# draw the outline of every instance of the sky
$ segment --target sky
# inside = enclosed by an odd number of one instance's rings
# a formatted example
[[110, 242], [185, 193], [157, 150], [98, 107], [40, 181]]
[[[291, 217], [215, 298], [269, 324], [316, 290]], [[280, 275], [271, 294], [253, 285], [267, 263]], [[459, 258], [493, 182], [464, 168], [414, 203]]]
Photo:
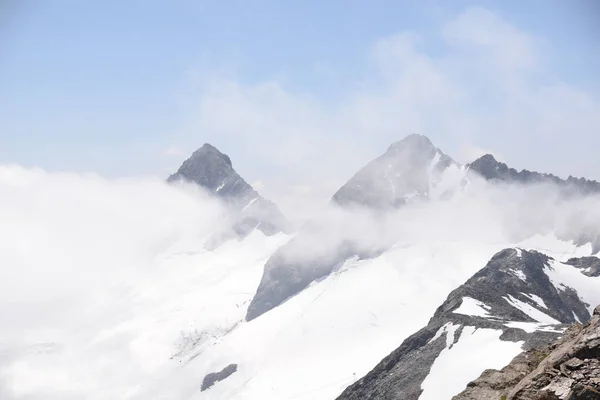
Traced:
[[600, 179], [600, 76], [599, 3], [593, 0], [563, 1], [386, 1], [188, 1], [5, 1], [0, 2], [0, 164], [17, 164], [52, 171], [95, 173], [104, 177], [169, 176], [191, 152], [207, 141], [231, 157], [237, 171], [265, 195], [283, 203], [307, 197], [326, 199], [362, 166], [409, 133], [423, 133], [447, 154], [463, 164], [489, 151], [515, 168]]

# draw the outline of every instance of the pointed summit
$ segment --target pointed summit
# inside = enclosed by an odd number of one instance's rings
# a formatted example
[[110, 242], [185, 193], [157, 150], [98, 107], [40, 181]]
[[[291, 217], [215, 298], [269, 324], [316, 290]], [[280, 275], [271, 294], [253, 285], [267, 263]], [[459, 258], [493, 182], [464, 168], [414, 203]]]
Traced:
[[167, 179], [168, 182], [185, 181], [194, 183], [226, 201], [227, 205], [231, 207], [235, 213], [239, 213], [239, 219], [233, 229], [239, 234], [245, 235], [256, 228], [269, 235], [287, 230], [287, 222], [275, 204], [264, 198], [236, 172], [229, 157], [210, 144], [206, 143], [192, 154], [181, 166], [178, 171]]
[[222, 153], [217, 148], [207, 143], [192, 154], [181, 166], [175, 174], [171, 175], [168, 179], [169, 182], [183, 180], [193, 182], [214, 193], [221, 197], [235, 196], [252, 189], [237, 173], [233, 168], [231, 160], [227, 155]]
[[414, 198], [429, 198], [433, 187], [447, 168], [457, 164], [434, 145], [425, 135], [411, 134], [403, 139], [390, 145], [386, 153], [369, 163], [348, 181], [333, 197], [333, 201], [342, 206], [355, 204], [375, 208], [392, 208], [404, 204]]
[[230, 166], [232, 166], [231, 159], [227, 155], [222, 153], [215, 147], [208, 143], [205, 143], [202, 147], [192, 154], [192, 158], [197, 157], [212, 157], [216, 158], [221, 159]]

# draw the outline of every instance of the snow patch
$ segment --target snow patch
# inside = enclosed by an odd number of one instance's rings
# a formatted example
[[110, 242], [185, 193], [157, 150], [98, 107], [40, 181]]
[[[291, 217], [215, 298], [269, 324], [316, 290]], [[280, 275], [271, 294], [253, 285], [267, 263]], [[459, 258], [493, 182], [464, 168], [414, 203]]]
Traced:
[[533, 322], [528, 322], [512, 321], [504, 324], [504, 325], [510, 328], [514, 328], [521, 329], [528, 333], [532, 333], [537, 331], [548, 332], [561, 333], [565, 330], [551, 325], [547, 325]]
[[218, 192], [225, 186], [226, 182], [226, 180], [224, 180], [220, 186], [216, 188], [216, 190], [214, 191]]
[[547, 324], [560, 324], [560, 322], [544, 313], [540, 311], [528, 304], [517, 299], [510, 295], [503, 298], [512, 306], [520, 310], [527, 315], [533, 319], [539, 322]]
[[257, 198], [252, 199], [246, 206], [242, 208], [241, 212], [243, 212], [247, 209], [255, 202], [258, 200], [258, 196]]
[[477, 300], [470, 297], [463, 297], [462, 302], [459, 308], [453, 311], [454, 313], [466, 315], [471, 316], [475, 316], [486, 317], [490, 316], [489, 312], [488, 312], [491, 307]]
[[525, 296], [531, 299], [532, 300], [541, 307], [544, 308], [548, 309], [548, 308], [542, 298], [534, 294], [521, 293]]
[[518, 248], [515, 248], [515, 250], [517, 253], [517, 257], [521, 258], [522, 256], [522, 249]]
[[557, 261], [551, 260], [548, 267], [545, 268], [545, 272], [557, 290], [563, 291], [567, 288], [571, 288], [577, 291], [579, 297], [587, 306], [589, 312], [592, 313], [595, 306], [600, 304], [600, 277], [590, 277], [583, 274], [576, 268], [570, 265], [561, 263]]
[[[502, 330], [482, 329], [477, 329], [471, 326], [465, 326], [458, 342], [442, 351], [433, 364], [428, 375], [421, 385], [423, 391], [418, 400], [434, 400], [449, 399], [464, 389], [469, 382], [475, 379], [486, 369], [500, 369], [506, 365], [518, 354], [522, 351], [521, 347], [524, 342], [510, 342], [500, 340]], [[472, 349], [485, 349], [485, 358], [479, 352]]]
[[526, 276], [523, 271], [515, 269], [516, 270], [510, 270], [511, 273], [515, 276], [522, 280], [522, 281], [527, 282]]
[[451, 347], [454, 341], [454, 335], [456, 331], [461, 325], [455, 325], [449, 322], [444, 325], [438, 330], [433, 338], [429, 340], [428, 344], [438, 339], [441, 335], [445, 333], [447, 334], [446, 339], [446, 348]]

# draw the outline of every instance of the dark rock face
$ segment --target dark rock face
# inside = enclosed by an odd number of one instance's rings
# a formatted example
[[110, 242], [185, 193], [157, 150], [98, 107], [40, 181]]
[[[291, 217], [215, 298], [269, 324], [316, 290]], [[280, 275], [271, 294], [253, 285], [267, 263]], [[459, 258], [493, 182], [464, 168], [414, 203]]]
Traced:
[[584, 257], [580, 258], [576, 258], [570, 259], [565, 263], [572, 265], [577, 268], [582, 270], [581, 272], [585, 275], [591, 277], [596, 277], [600, 276], [600, 260], [596, 257]]
[[570, 176], [565, 180], [551, 174], [545, 174], [524, 170], [518, 171], [509, 167], [504, 163], [497, 161], [492, 155], [488, 154], [481, 157], [468, 165], [469, 170], [476, 172], [487, 180], [492, 181], [500, 181], [510, 183], [516, 182], [525, 184], [538, 183], [549, 183], [554, 184], [570, 192], [583, 194], [600, 193], [600, 182]]
[[[284, 302], [310, 285], [314, 281], [329, 274], [351, 257], [356, 256], [360, 259], [371, 258], [381, 253], [377, 250], [366, 250], [360, 248], [350, 241], [342, 240], [325, 245], [312, 243], [311, 233], [303, 230], [299, 235], [277, 250], [270, 258], [265, 265], [263, 275], [255, 296], [252, 300], [247, 311], [246, 320], [250, 321]], [[322, 251], [307, 253], [299, 258], [298, 254], [316, 246], [323, 247]]]
[[222, 370], [218, 372], [214, 373], [210, 373], [205, 376], [202, 383], [201, 387], [201, 391], [205, 391], [214, 385], [214, 384], [227, 378], [237, 371], [237, 364], [230, 364]]
[[236, 172], [229, 157], [221, 152], [210, 144], [204, 144], [201, 148], [195, 151], [190, 158], [185, 161], [176, 173], [170, 176], [166, 181], [170, 182], [185, 181], [192, 182], [204, 188], [223, 200], [238, 216], [232, 229], [236, 234], [244, 236], [254, 229], [258, 229], [267, 235], [270, 235], [287, 230], [287, 222], [275, 204], [263, 198]]
[[430, 189], [430, 184], [436, 180], [446, 168], [453, 164], [457, 165], [451, 158], [435, 147], [427, 137], [420, 135], [413, 134], [398, 142], [392, 144], [384, 154], [368, 164], [359, 171], [343, 186], [333, 195], [333, 201], [342, 206], [356, 205], [374, 208], [393, 208], [403, 204], [412, 198], [428, 198]]
[[194, 152], [191, 157], [185, 160], [177, 172], [169, 177], [168, 181], [186, 180], [195, 183], [224, 198], [231, 198], [236, 199], [242, 196], [253, 196], [252, 189], [240, 176], [233, 168], [230, 158], [210, 144], [204, 144], [202, 147]]
[[[559, 329], [575, 322], [574, 314], [582, 321], [588, 321], [590, 317], [589, 311], [573, 290], [558, 291], [544, 272], [550, 258], [538, 252], [513, 249], [505, 249], [494, 256], [487, 265], [464, 284], [450, 293], [447, 299], [437, 310], [427, 326], [407, 339], [402, 344], [365, 376], [349, 387], [339, 396], [337, 400], [382, 399], [416, 400], [422, 394], [421, 386], [435, 360], [446, 346], [448, 340], [457, 341], [464, 327], [501, 330], [500, 340], [525, 341], [523, 348], [528, 349], [551, 342], [558, 337], [560, 333], [539, 331], [527, 332], [521, 329], [507, 326], [508, 322], [535, 322], [532, 318], [515, 305], [515, 300], [534, 308], [557, 320], [553, 327]], [[523, 359], [505, 372], [508, 382], [504, 387], [516, 384], [531, 363], [531, 359]], [[458, 312], [463, 301], [478, 301], [487, 316], [467, 315]], [[495, 387], [498, 377], [488, 370], [481, 379]], [[477, 392], [477, 396], [464, 398], [483, 400], [498, 400], [499, 396], [486, 397], [482, 392]], [[448, 323], [457, 328], [449, 339], [449, 332]], [[575, 264], [582, 259], [573, 259]], [[542, 306], [536, 296], [544, 302]]]
[[500, 371], [490, 370], [483, 373], [481, 377], [470, 383], [465, 391], [453, 398], [453, 400], [488, 400], [496, 399], [519, 400], [600, 400], [600, 310], [586, 326], [577, 324], [568, 329], [560, 340], [525, 352], [516, 357], [511, 363]]

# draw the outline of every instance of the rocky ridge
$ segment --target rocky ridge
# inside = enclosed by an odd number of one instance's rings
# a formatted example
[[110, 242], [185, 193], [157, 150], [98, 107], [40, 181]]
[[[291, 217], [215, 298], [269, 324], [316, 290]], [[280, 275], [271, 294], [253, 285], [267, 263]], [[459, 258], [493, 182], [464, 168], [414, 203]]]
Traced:
[[530, 184], [537, 183], [547, 183], [555, 185], [561, 188], [568, 193], [591, 194], [596, 193], [600, 193], [600, 182], [569, 176], [566, 180], [558, 177], [552, 174], [535, 172], [524, 169], [520, 171], [509, 167], [504, 163], [497, 161], [492, 154], [487, 154], [467, 165], [468, 169], [477, 173], [489, 181], [512, 183]]

